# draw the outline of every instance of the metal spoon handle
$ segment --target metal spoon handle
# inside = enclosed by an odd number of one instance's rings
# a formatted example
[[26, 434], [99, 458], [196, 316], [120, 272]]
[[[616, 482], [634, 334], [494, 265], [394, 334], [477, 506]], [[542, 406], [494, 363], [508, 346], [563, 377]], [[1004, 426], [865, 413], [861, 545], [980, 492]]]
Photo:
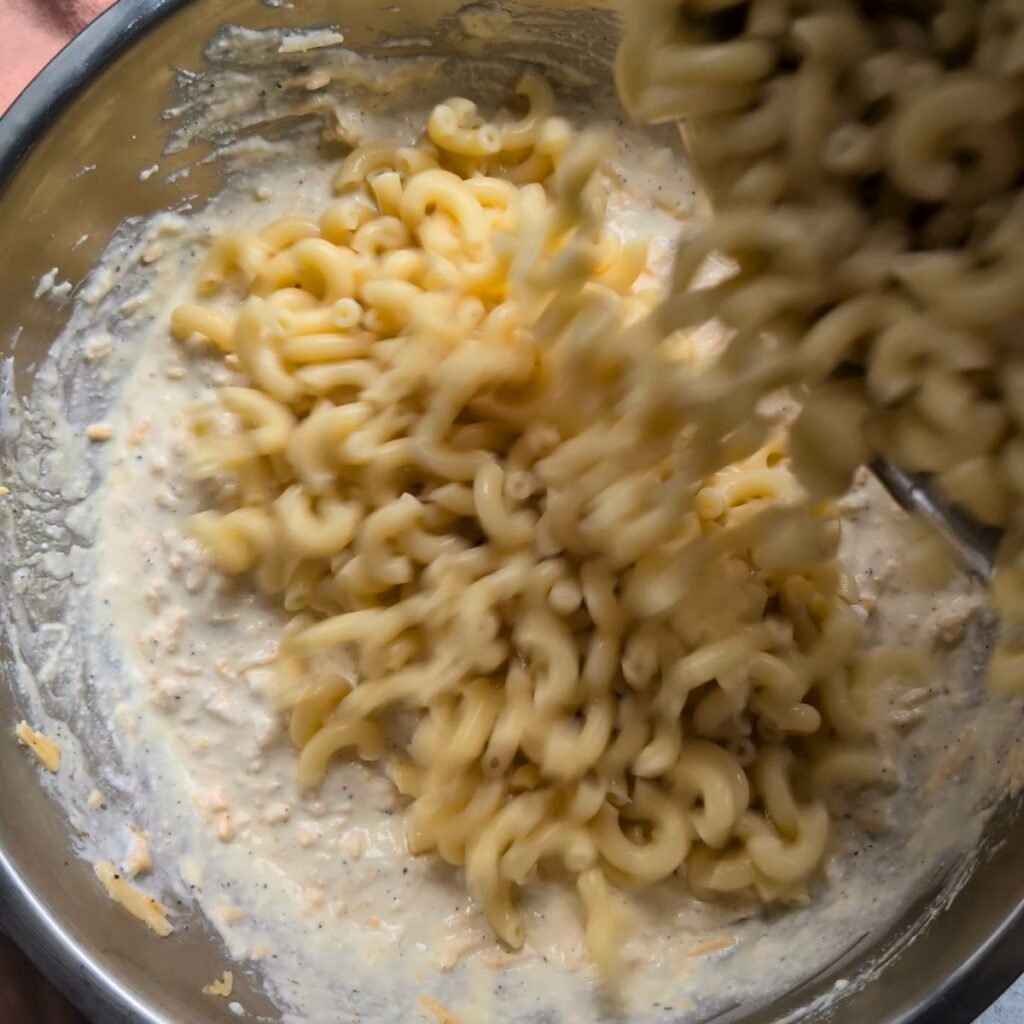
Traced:
[[950, 544], [966, 568], [986, 581], [990, 581], [993, 572], [996, 550], [1002, 534], [1000, 529], [984, 526], [932, 494], [927, 476], [907, 472], [882, 459], [875, 459], [870, 464], [870, 469], [898, 504], [908, 512], [916, 513], [935, 528]]

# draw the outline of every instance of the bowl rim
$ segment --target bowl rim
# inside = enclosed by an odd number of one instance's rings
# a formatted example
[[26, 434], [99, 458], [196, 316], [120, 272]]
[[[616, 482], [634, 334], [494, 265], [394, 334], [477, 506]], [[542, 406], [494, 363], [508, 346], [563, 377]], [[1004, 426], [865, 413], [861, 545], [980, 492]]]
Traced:
[[[118, 0], [75, 36], [32, 78], [0, 118], [0, 193], [4, 190], [33, 145], [44, 135], [50, 123], [92, 79], [138, 39], [190, 0]], [[96, 952], [88, 950], [65, 929], [53, 911], [33, 891], [0, 840], [0, 927], [40, 971], [44, 978], [89, 1019], [96, 1021], [116, 1020], [125, 1024], [181, 1024], [141, 1002], [137, 996], [105, 970]]]
[[[30, 149], [45, 132], [51, 121], [97, 74], [148, 31], [192, 0], [118, 0], [70, 41], [42, 68], [0, 117], [0, 193], [5, 187]], [[182, 1024], [144, 1004], [105, 970], [96, 955], [70, 936], [50, 908], [36, 896], [0, 842], [0, 927], [44, 974], [74, 1005], [97, 1021], [113, 1018], [126, 1024]], [[1022, 902], [972, 955], [933, 990], [926, 1001], [890, 1024], [971, 1024], [1024, 973], [1024, 906]]]

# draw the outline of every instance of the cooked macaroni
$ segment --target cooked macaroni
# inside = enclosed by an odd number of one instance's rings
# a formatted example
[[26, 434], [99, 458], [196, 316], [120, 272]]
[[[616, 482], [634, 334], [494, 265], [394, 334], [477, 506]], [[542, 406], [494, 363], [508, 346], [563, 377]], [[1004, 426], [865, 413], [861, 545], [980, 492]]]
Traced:
[[531, 104], [524, 120], [486, 122], [466, 100], [450, 100], [435, 110], [417, 147], [364, 144], [348, 155], [334, 182], [338, 196], [317, 222], [292, 218], [216, 241], [200, 274], [201, 301], [174, 312], [174, 333], [201, 335], [238, 362], [246, 384], [222, 388], [195, 416], [191, 466], [219, 507], [194, 519], [193, 532], [225, 573], [250, 573], [294, 615], [280, 642], [277, 673], [303, 786], [316, 786], [339, 753], [381, 762], [407, 800], [408, 847], [464, 867], [467, 886], [503, 942], [518, 948], [525, 938], [515, 890], [554, 864], [576, 881], [593, 958], [611, 972], [628, 914], [623, 893], [681, 874], [702, 898], [745, 890], [767, 901], [804, 902], [827, 853], [832, 788], [885, 781], [887, 765], [872, 740], [871, 701], [878, 675], [865, 660], [855, 584], [836, 560], [839, 521], [829, 503], [811, 503], [789, 469], [785, 431], [745, 428], [710, 439], [684, 400], [690, 385], [706, 386], [678, 333], [653, 349], [639, 343], [660, 309], [642, 244], [620, 242], [605, 226], [604, 138], [569, 134], [541, 80], [528, 75], [518, 89]]
[[[781, 6], [772, 0], [638, 0], [624, 5], [625, 32], [616, 67], [621, 97], [634, 114], [647, 121], [678, 120], [716, 211], [708, 225], [680, 247], [675, 272], [677, 296], [652, 318], [656, 334], [691, 325], [712, 311], [737, 332], [724, 369], [743, 367], [732, 393], [745, 399], [785, 383], [802, 382], [812, 390], [793, 432], [796, 471], [815, 495], [845, 491], [854, 468], [878, 453], [907, 469], [932, 474], [942, 494], [982, 522], [1005, 529], [991, 592], [1005, 635], [990, 664], [990, 679], [998, 689], [1024, 691], [1020, 629], [1024, 622], [1024, 374], [1014, 340], [1024, 323], [1024, 75], [1024, 11], [1012, 0], [892, 6], [863, 13], [856, 6], [808, 0]], [[686, 291], [703, 259], [714, 251], [734, 260], [732, 275], [705, 292]], [[711, 432], [749, 422], [750, 401], [723, 408], [709, 388]], [[852, 366], [863, 372], [836, 383], [835, 374]]]

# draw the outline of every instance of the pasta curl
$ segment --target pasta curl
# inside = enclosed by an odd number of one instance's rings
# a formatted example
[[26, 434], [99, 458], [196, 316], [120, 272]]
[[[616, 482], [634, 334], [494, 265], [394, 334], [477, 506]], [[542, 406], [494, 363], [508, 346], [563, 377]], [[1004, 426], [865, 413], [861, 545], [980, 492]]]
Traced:
[[[553, 866], [575, 878], [594, 959], [611, 972], [623, 920], [622, 892], [675, 879], [701, 896], [742, 891], [765, 900], [790, 899], [820, 871], [829, 835], [828, 812], [798, 784], [806, 736], [837, 736], [871, 750], [871, 725], [844, 689], [861, 635], [836, 558], [839, 525], [826, 506], [812, 504], [788, 466], [786, 434], [708, 435], [733, 406], [680, 355], [636, 344], [650, 326], [650, 306], [637, 298], [656, 284], [642, 239], [617, 243], [605, 223], [611, 180], [601, 171], [609, 140], [588, 133], [555, 147], [569, 128], [553, 115], [547, 84], [529, 75], [519, 87], [529, 110], [513, 122], [485, 122], [474, 104], [450, 99], [429, 119], [429, 142], [410, 150], [374, 142], [351, 153], [335, 178], [337, 197], [318, 221], [286, 218], [257, 235], [216, 244], [201, 287], [230, 277], [242, 292], [238, 313], [205, 314], [193, 304], [175, 314], [175, 331], [197, 331], [238, 356], [243, 384], [218, 391], [219, 414], [196, 423], [203, 479], [218, 478], [220, 507], [196, 518], [194, 532], [226, 574], [255, 571], [262, 586], [296, 614], [281, 640], [278, 672], [302, 785], [317, 786], [337, 756], [381, 760], [406, 799], [409, 848], [464, 868], [468, 887], [504, 943], [520, 947], [526, 931], [516, 891]], [[721, 247], [739, 261], [813, 279], [820, 254], [794, 248], [806, 239], [788, 216], [762, 211], [720, 224], [701, 252]], [[774, 52], [769, 44], [669, 55], [657, 66], [678, 83], [714, 76], [723, 107], [745, 95]], [[841, 308], [815, 351], [815, 365], [827, 371], [868, 327], [859, 308]], [[744, 370], [752, 390], [776, 379], [773, 367], [753, 361]], [[535, 155], [546, 184], [518, 180]], [[676, 284], [686, 286], [696, 267], [679, 258]]]

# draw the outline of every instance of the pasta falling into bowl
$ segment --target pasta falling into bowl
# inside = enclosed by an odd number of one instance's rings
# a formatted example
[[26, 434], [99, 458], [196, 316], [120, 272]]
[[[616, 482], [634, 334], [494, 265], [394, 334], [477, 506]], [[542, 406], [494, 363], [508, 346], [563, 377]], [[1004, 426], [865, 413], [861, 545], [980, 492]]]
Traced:
[[245, 385], [225, 387], [194, 418], [193, 473], [215, 484], [220, 509], [197, 515], [190, 528], [225, 573], [248, 572], [293, 615], [281, 638], [276, 670], [303, 786], [318, 786], [335, 754], [379, 762], [405, 798], [409, 849], [464, 867], [467, 887], [504, 943], [519, 949], [525, 930], [513, 894], [541, 869], [556, 864], [578, 890], [593, 959], [611, 974], [628, 913], [619, 893], [656, 884], [681, 870], [700, 899], [750, 890], [767, 902], [804, 903], [827, 851], [829, 794], [839, 785], [885, 785], [888, 765], [873, 741], [868, 708], [888, 652], [865, 654], [856, 583], [836, 559], [840, 525], [829, 502], [812, 503], [788, 465], [787, 430], [740, 432], [709, 443], [676, 395], [700, 377], [683, 335], [669, 335], [652, 350], [636, 341], [664, 298], [646, 274], [647, 249], [606, 229], [601, 137], [572, 133], [542, 79], [530, 73], [517, 86], [531, 106], [523, 121], [484, 121], [470, 100], [453, 99], [435, 109], [415, 147], [366, 142], [345, 158], [319, 220], [294, 217], [217, 239], [199, 277], [203, 303], [177, 307], [171, 321], [178, 336], [204, 335], [245, 376]]
[[[996, 799], [1020, 789], [1020, 423], [1022, 26], [1013, 2], [945, 3], [935, 15], [840, 4], [645, 0], [624, 5], [614, 86], [611, 59], [619, 27], [602, 11], [438, 2], [379, 11], [351, 4], [352, 25], [306, 30], [299, 12], [241, 12], [176, 79], [160, 163], [139, 168], [151, 216], [124, 221], [83, 283], [54, 269], [33, 277], [35, 311], [71, 300], [69, 325], [32, 371], [24, 401], [0, 404], [5, 473], [0, 527], [12, 564], [5, 635], [17, 657], [19, 758], [36, 758], [70, 815], [97, 899], [163, 957], [198, 956], [203, 976], [183, 967], [188, 1020], [225, 998], [230, 1014], [280, 1011], [283, 1022], [600, 1019], [675, 1024], [743, 1013], [905, 1019], [910, 1011], [871, 984], [900, 955], [901, 982], [933, 998], [942, 964], [927, 923], [981, 876]], [[915, 474], [1002, 540], [992, 589], [958, 571], [938, 542], [894, 507], [865, 467], [878, 457]], [[985, 942], [960, 920], [958, 965]], [[218, 3], [192, 0], [208, 20], [201, 41], [225, 18]]]

